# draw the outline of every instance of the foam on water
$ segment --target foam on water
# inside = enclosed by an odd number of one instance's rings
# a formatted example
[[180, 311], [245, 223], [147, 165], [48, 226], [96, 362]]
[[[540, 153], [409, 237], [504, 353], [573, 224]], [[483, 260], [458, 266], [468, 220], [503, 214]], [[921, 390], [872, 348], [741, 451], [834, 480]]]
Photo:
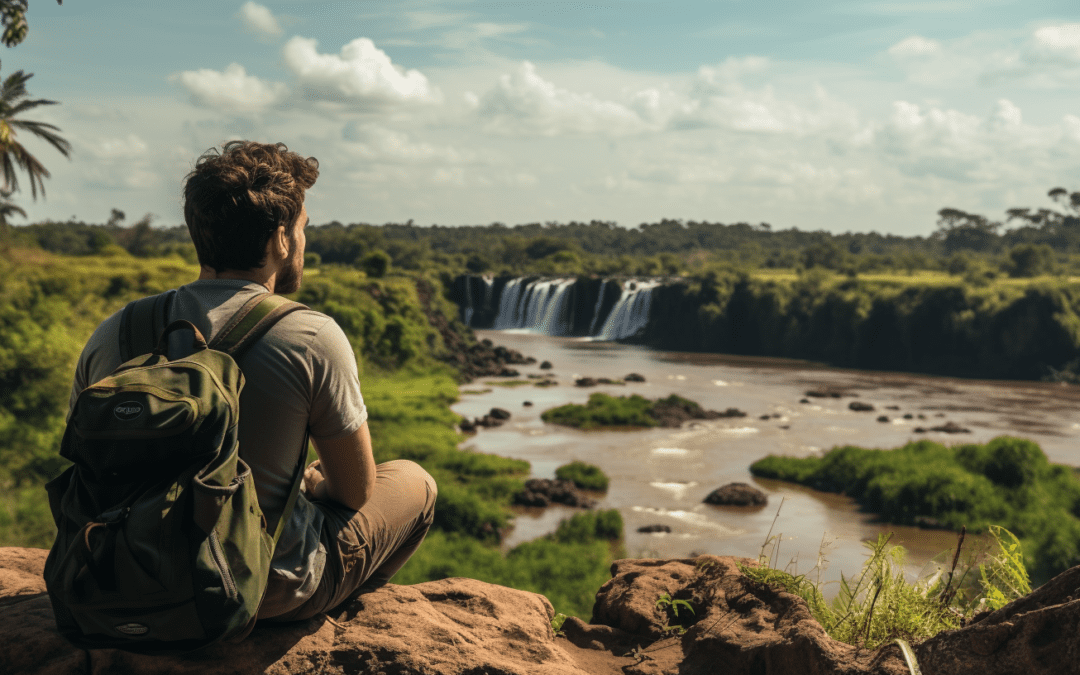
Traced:
[[675, 520], [699, 528], [712, 530], [728, 536], [743, 535], [746, 531], [740, 528], [733, 528], [711, 520], [704, 514], [686, 510], [672, 510], [654, 507], [632, 506], [632, 511]]
[[657, 482], [651, 482], [649, 486], [659, 489], [671, 492], [674, 498], [678, 500], [684, 496], [688, 489], [699, 484], [693, 481], [684, 483], [680, 482]]
[[743, 435], [757, 433], [761, 430], [757, 428], [753, 427], [736, 427], [732, 428], [719, 428], [717, 430], [723, 433], [734, 435]]
[[655, 448], [650, 452], [655, 455], [682, 456], [689, 455], [690, 450], [679, 448], [669, 448], [664, 447], [660, 448]]

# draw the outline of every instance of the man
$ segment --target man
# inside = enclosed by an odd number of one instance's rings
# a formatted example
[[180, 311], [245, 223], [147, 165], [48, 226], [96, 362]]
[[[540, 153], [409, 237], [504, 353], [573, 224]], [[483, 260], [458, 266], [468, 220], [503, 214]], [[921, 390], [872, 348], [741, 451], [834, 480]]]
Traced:
[[[313, 311], [299, 311], [286, 315], [237, 361], [247, 381], [240, 398], [239, 456], [252, 468], [260, 504], [272, 533], [283, 510], [308, 430], [319, 458], [305, 469], [304, 486], [275, 550], [266, 594], [259, 612], [259, 619], [300, 620], [328, 610], [348, 599], [360, 586], [386, 583], [420, 545], [432, 522], [437, 488], [432, 478], [415, 463], [400, 459], [375, 466], [354, 353], [343, 331], [329, 316]], [[234, 140], [204, 153], [184, 182], [185, 218], [201, 267], [199, 279], [178, 289], [167, 311], [167, 322], [183, 319], [194, 323], [209, 342], [251, 296], [268, 292], [286, 294], [299, 290], [302, 279], [307, 214], [303, 196], [318, 178], [318, 161], [289, 151], [285, 146]], [[76, 370], [71, 406], [83, 389], [120, 366], [119, 326], [120, 311], [98, 326], [83, 351]]]

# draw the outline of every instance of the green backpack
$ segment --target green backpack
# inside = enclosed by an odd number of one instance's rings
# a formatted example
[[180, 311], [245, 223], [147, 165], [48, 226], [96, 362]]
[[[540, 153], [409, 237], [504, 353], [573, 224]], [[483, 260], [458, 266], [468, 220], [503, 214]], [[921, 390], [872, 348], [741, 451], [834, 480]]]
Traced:
[[[280, 318], [305, 306], [271, 294], [260, 294], [245, 304], [209, 346], [196, 327], [185, 320], [163, 326], [172, 292], [130, 303], [123, 311], [120, 334], [123, 365], [79, 394], [62, 440], [60, 454], [74, 464], [46, 486], [58, 534], [47, 559], [44, 575], [60, 633], [79, 648], [118, 648], [145, 653], [183, 653], [223, 639], [241, 640], [253, 627], [266, 588], [273, 551], [297, 498], [307, 453], [301, 451], [288, 501], [273, 533], [268, 533], [249, 466], [238, 455], [239, 396], [245, 379], [235, 360]], [[170, 334], [178, 330], [194, 331], [192, 354], [171, 360], [166, 356]]]

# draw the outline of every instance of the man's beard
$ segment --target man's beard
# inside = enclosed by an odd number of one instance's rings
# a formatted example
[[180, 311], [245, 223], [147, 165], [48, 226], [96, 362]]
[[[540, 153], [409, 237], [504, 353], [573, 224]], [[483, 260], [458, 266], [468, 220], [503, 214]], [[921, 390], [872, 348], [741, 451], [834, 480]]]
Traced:
[[287, 261], [287, 265], [280, 271], [275, 283], [275, 293], [284, 295], [296, 292], [300, 287], [303, 275], [303, 255], [299, 251], [295, 241], [291, 245], [290, 255]]

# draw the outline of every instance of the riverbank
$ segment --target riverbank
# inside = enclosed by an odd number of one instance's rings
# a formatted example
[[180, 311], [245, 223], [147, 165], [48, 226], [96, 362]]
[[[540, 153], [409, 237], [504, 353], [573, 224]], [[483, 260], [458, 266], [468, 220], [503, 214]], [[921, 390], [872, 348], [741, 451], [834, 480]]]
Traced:
[[[858, 569], [866, 558], [861, 542], [887, 530], [910, 551], [909, 574], [917, 574], [926, 561], [957, 544], [954, 532], [881, 524], [850, 498], [749, 475], [750, 463], [772, 453], [808, 457], [840, 444], [890, 449], [924, 437], [941, 443], [986, 442], [1001, 434], [1017, 434], [1038, 442], [1053, 463], [1080, 464], [1076, 441], [1080, 424], [1080, 394], [1070, 387], [1035, 382], [995, 382], [834, 369], [807, 362], [652, 351], [643, 347], [501, 331], [477, 331], [479, 338], [488, 338], [553, 364], [549, 371], [533, 366], [520, 369], [523, 375], [546, 373], [560, 381], [560, 386], [499, 388], [482, 378], [460, 389], [487, 393], [465, 395], [452, 409], [470, 419], [499, 405], [514, 415], [498, 429], [483, 429], [460, 446], [530, 461], [532, 477], [552, 478], [557, 467], [575, 459], [598, 465], [612, 480], [607, 494], [600, 496], [599, 508], [618, 508], [626, 524], [626, 549], [633, 556], [686, 557], [695, 552], [757, 557], [780, 507], [773, 534], [783, 534], [780, 552], [785, 561], [797, 557], [800, 572], [814, 567], [824, 537], [828, 567], [821, 578], [834, 582]], [[745, 419], [692, 422], [677, 430], [587, 432], [542, 423], [541, 411], [570, 402], [584, 404], [594, 392], [660, 398], [676, 393], [717, 411], [734, 406], [749, 413]], [[546, 510], [520, 509], [503, 545], [510, 547], [550, 531], [573, 510], [556, 505]], [[731, 482], [748, 482], [769, 494], [770, 504], [763, 509], [721, 508], [700, 503], [712, 489]], [[647, 382], [580, 389], [572, 384], [577, 377], [621, 379], [628, 371], [643, 374]], [[914, 428], [937, 426], [949, 421], [971, 429], [971, 434], [915, 433]], [[669, 534], [638, 533], [638, 527], [664, 523], [673, 529]], [[840, 398], [805, 396], [814, 389], [849, 394]], [[873, 412], [852, 412], [850, 403], [857, 401], [876, 406]]]

